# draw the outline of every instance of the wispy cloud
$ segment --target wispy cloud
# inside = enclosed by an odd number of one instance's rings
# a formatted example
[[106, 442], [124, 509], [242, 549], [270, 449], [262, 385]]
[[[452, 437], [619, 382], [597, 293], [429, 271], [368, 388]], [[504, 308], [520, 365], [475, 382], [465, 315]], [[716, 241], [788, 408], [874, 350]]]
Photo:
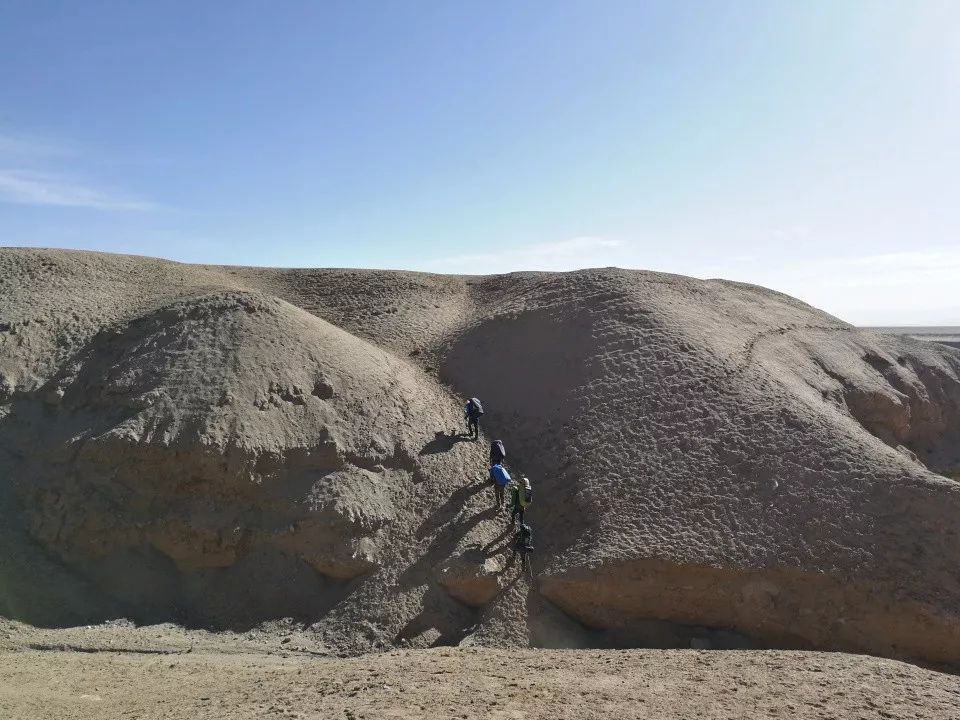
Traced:
[[155, 203], [127, 196], [117, 194], [70, 180], [64, 177], [48, 173], [0, 168], [0, 202], [16, 204], [86, 208], [101, 210], [136, 211], [156, 210], [158, 207]]
[[33, 135], [4, 133], [0, 131], [0, 158], [34, 158], [69, 155], [73, 153], [66, 146], [48, 139]]
[[63, 165], [66, 158], [76, 163], [79, 154], [52, 140], [31, 135], [0, 133], [0, 203], [25, 205], [82, 208], [105, 211], [149, 211], [159, 209], [159, 204], [92, 183], [60, 169], [50, 170], [50, 164]]
[[587, 236], [571, 238], [559, 241], [528, 244], [494, 252], [456, 255], [427, 261], [423, 265], [424, 269], [442, 272], [460, 272], [474, 274], [486, 274], [508, 272], [520, 270], [539, 270], [562, 271], [605, 266], [614, 264], [622, 249], [626, 247], [621, 240]]

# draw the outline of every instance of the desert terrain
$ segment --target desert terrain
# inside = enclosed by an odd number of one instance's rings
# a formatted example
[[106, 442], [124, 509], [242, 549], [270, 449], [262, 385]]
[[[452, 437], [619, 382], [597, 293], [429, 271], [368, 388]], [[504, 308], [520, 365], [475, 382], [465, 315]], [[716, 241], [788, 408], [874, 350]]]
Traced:
[[867, 329], [887, 334], [903, 335], [930, 342], [934, 342], [960, 349], [960, 327], [954, 326], [917, 326], [903, 327], [889, 326], [887, 327], [872, 327]]
[[[0, 616], [8, 619], [0, 639], [0, 714], [16, 717], [258, 717], [271, 713], [323, 717], [445, 716], [538, 717], [948, 717], [959, 713], [956, 678], [918, 665], [950, 670], [960, 662], [960, 350], [903, 336], [864, 331], [780, 293], [740, 283], [616, 269], [474, 277], [373, 270], [293, 270], [189, 265], [133, 256], [2, 248], [0, 254]], [[511, 532], [484, 479], [489, 440], [503, 439], [511, 471], [528, 473], [534, 486], [532, 573], [522, 573], [510, 550]], [[471, 395], [484, 401], [480, 443], [467, 441], [461, 407]]]
[[788, 651], [630, 650], [559, 650], [456, 648], [397, 650], [345, 659], [321, 656], [304, 645], [297, 629], [276, 627], [242, 635], [188, 631], [171, 625], [135, 628], [120, 624], [49, 632], [10, 624], [0, 629], [0, 716], [45, 720], [142, 717], [185, 720], [208, 718], [406, 718], [485, 718], [499, 720], [525, 718], [645, 718], [659, 720], [758, 718], [875, 719], [955, 718], [960, 710], [960, 682], [957, 677], [890, 660], [840, 653]]

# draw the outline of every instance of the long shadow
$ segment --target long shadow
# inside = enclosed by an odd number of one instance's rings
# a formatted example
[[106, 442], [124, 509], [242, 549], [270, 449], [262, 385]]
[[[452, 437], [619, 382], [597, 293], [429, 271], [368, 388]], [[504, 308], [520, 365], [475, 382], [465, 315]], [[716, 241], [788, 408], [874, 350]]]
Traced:
[[[486, 490], [492, 494], [488, 484], [482, 477], [473, 483], [463, 487], [451, 494], [442, 506], [421, 524], [416, 533], [417, 539], [422, 539], [435, 532], [436, 536], [424, 554], [401, 574], [400, 581], [407, 583], [418, 583], [429, 579], [430, 571], [451, 554], [463, 538], [480, 522], [496, 518], [500, 510], [494, 507], [489, 507], [482, 511], [467, 515], [465, 510], [467, 502], [472, 496]], [[509, 541], [513, 531], [504, 518], [505, 527], [496, 537], [485, 545], [475, 548], [486, 558], [496, 554], [509, 547]]]
[[424, 597], [420, 613], [409, 621], [395, 637], [393, 642], [398, 645], [409, 644], [415, 647], [432, 646], [456, 646], [476, 623], [479, 617], [479, 611], [455, 600], [443, 590], [435, 585], [431, 585]]
[[446, 433], [444, 430], [436, 431], [434, 439], [427, 443], [419, 452], [419, 456], [449, 452], [457, 443], [471, 441], [470, 436], [464, 434]]
[[445, 526], [441, 526], [437, 536], [423, 555], [407, 568], [400, 576], [400, 582], [418, 584], [429, 579], [430, 571], [442, 561], [449, 557], [460, 541], [470, 530], [482, 521], [494, 518], [496, 514], [496, 509], [491, 507], [484, 511], [476, 513], [459, 522], [454, 521]]
[[482, 492], [488, 485], [481, 479], [463, 487], [452, 493], [445, 502], [420, 525], [416, 532], [416, 537], [421, 540], [432, 531], [454, 520], [458, 514], [462, 511], [470, 497]]
[[[480, 611], [469, 607], [455, 600], [445, 591], [430, 580], [433, 569], [450, 555], [467, 533], [480, 522], [496, 518], [498, 508], [491, 507], [467, 517], [459, 522], [455, 521], [441, 527], [437, 537], [425, 553], [402, 573], [399, 579], [401, 583], [418, 584], [426, 582], [430, 585], [421, 612], [407, 624], [395, 638], [394, 642], [408, 641], [415, 645], [426, 643], [433, 646], [456, 645], [468, 634], [479, 619]], [[506, 526], [497, 537], [484, 545], [479, 542], [474, 543], [463, 549], [463, 556], [472, 556], [478, 562], [509, 549], [513, 532], [511, 527]], [[460, 497], [472, 495], [484, 487], [482, 483], [459, 490]], [[508, 559], [507, 570], [514, 564]], [[446, 504], [451, 506], [454, 497]], [[442, 605], [444, 612], [437, 612]]]
[[[499, 535], [482, 547], [481, 551], [486, 558], [490, 557], [510, 547], [509, 539], [512, 538], [513, 530], [512, 526], [506, 526]], [[501, 545], [506, 539], [507, 543]]]

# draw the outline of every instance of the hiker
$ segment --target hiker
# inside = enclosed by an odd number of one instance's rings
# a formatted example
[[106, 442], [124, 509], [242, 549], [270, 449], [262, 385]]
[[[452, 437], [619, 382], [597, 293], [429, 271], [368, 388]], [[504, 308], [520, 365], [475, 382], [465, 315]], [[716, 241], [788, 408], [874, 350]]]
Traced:
[[505, 446], [501, 440], [494, 440], [491, 444], [489, 457], [491, 466], [502, 463], [506, 456]]
[[521, 558], [521, 567], [525, 572], [528, 563], [527, 556], [533, 550], [532, 539], [532, 530], [530, 526], [522, 523], [514, 536], [514, 542], [513, 546], [514, 554], [519, 554]]
[[495, 495], [495, 508], [498, 509], [504, 505], [505, 489], [507, 485], [511, 481], [511, 477], [502, 464], [497, 463], [490, 467], [490, 482], [494, 485]]
[[475, 440], [479, 440], [479, 429], [478, 425], [479, 419], [484, 413], [483, 407], [477, 398], [470, 398], [465, 406], [465, 419], [468, 425], [468, 435]]
[[510, 525], [515, 527], [518, 516], [522, 527], [524, 523], [524, 515], [526, 507], [532, 503], [532, 491], [529, 479], [525, 476], [521, 475], [519, 480], [511, 480], [508, 486], [510, 493], [512, 508]]

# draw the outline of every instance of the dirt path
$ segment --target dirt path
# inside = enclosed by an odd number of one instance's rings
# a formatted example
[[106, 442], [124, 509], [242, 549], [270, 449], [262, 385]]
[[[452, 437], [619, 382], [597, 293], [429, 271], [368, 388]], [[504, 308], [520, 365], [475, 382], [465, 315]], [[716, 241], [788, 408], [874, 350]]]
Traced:
[[0, 651], [0, 717], [9, 719], [180, 718], [394, 718], [604, 718], [709, 718], [836, 718], [928, 718], [942, 720], [960, 716], [960, 679], [893, 661], [853, 655], [772, 651], [562, 651], [451, 649], [400, 651], [351, 659], [279, 655], [225, 648], [225, 652], [175, 650], [176, 654], [116, 652], [87, 646], [81, 651], [27, 649]]

